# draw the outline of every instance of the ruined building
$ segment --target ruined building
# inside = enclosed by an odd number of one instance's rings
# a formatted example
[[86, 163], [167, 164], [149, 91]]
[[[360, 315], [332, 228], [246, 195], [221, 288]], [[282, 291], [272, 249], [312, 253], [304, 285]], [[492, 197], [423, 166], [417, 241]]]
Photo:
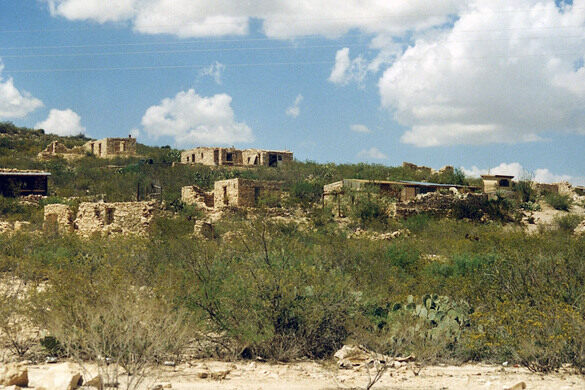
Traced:
[[492, 194], [501, 191], [512, 191], [512, 180], [515, 176], [503, 175], [481, 175], [483, 183], [483, 189], [484, 193]]
[[200, 208], [214, 208], [214, 192], [206, 192], [197, 186], [193, 185], [188, 186], [182, 187], [181, 196], [181, 201], [188, 205], [194, 205]]
[[127, 138], [107, 138], [94, 141], [90, 141], [83, 145], [84, 150], [100, 158], [128, 157], [136, 155], [136, 139], [130, 136]]
[[293, 161], [293, 153], [289, 151], [277, 151], [271, 150], [249, 149], [242, 150], [233, 148], [209, 147], [198, 147], [181, 153], [181, 162], [185, 164], [200, 164], [212, 166], [259, 166], [276, 167], [287, 162]]
[[107, 203], [99, 202], [95, 203], [89, 202], [80, 203], [75, 220], [73, 217], [73, 212], [69, 206], [61, 204], [54, 204], [45, 206], [44, 215], [45, 224], [48, 228], [52, 226], [62, 232], [72, 232], [87, 237], [96, 233], [104, 235], [118, 234], [127, 235], [125, 234], [146, 235], [158, 209], [156, 202], [125, 202]]
[[363, 195], [378, 197], [392, 201], [407, 202], [416, 198], [420, 195], [431, 193], [446, 192], [468, 193], [478, 190], [477, 188], [468, 186], [410, 181], [390, 181], [374, 180], [352, 179], [344, 179], [324, 186], [323, 199], [324, 204], [332, 207], [339, 216], [347, 215], [349, 210], [354, 206], [358, 196]]
[[67, 160], [73, 160], [78, 159], [84, 156], [86, 151], [81, 147], [67, 148], [65, 145], [58, 141], [53, 141], [42, 151], [36, 156], [40, 160], [47, 160], [53, 158], [63, 158]]
[[47, 172], [30, 170], [4, 169], [0, 168], [0, 195], [7, 197], [18, 196], [37, 195], [48, 196], [48, 178], [51, 174]]
[[266, 197], [273, 196], [280, 196], [281, 187], [281, 183], [277, 182], [261, 181], [237, 178], [226, 180], [216, 181], [214, 185], [214, 208], [235, 207], [254, 207], [258, 205], [260, 200]]

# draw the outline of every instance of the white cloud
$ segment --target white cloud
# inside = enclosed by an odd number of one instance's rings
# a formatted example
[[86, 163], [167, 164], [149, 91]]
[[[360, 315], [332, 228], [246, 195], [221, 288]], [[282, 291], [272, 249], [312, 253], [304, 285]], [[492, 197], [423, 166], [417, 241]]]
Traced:
[[286, 39], [308, 35], [322, 35], [328, 37], [338, 37], [353, 29], [360, 29], [367, 33], [387, 33], [396, 34], [411, 30], [420, 30], [444, 23], [449, 15], [455, 14], [464, 4], [465, 0], [445, 0], [430, 4], [428, 0], [414, 0], [406, 2], [402, 0], [346, 0], [342, 2], [335, 0], [316, 0], [310, 1], [284, 0], [279, 1], [263, 0], [257, 1], [223, 0], [210, 1], [194, 0], [124, 0], [110, 1], [106, 7], [101, 0], [44, 0], [49, 3], [51, 14], [73, 20], [82, 20], [89, 19], [101, 22], [130, 20], [137, 31], [149, 34], [172, 34], [182, 37], [196, 37], [230, 35], [244, 35], [249, 33], [249, 23], [252, 18], [261, 20], [263, 29], [266, 35], [273, 38]]
[[43, 105], [42, 101], [34, 97], [29, 93], [25, 91], [19, 91], [14, 85], [13, 79], [11, 78], [4, 80], [2, 74], [4, 67], [0, 60], [0, 119], [22, 118]]
[[354, 125], [350, 125], [350, 130], [354, 132], [361, 133], [371, 133], [371, 130], [366, 126], [362, 124], [352, 124]]
[[388, 156], [375, 147], [371, 147], [370, 149], [365, 149], [359, 152], [357, 156], [359, 157], [357, 158], [370, 159], [375, 159], [380, 160], [389, 158], [388, 157]]
[[514, 2], [514, 9], [510, 9], [510, 2], [502, 0], [474, 0], [467, 11], [462, 13], [452, 29], [427, 34], [406, 50], [384, 73], [378, 84], [383, 106], [392, 112], [399, 123], [410, 128], [402, 137], [402, 142], [424, 147], [459, 144], [481, 144], [499, 142], [522, 142], [539, 140], [544, 132], [585, 132], [585, 69], [575, 69], [575, 64], [582, 60], [585, 50], [580, 39], [562, 38], [562, 35], [585, 36], [585, 0], [575, 0], [574, 5], [560, 12], [553, 1], [519, 0]]
[[131, 130], [129, 134], [134, 138], [138, 138], [140, 135], [140, 130], [138, 128], [135, 128], [131, 129]]
[[552, 173], [548, 168], [539, 168], [532, 172], [528, 171], [519, 162], [513, 162], [511, 163], [502, 163], [496, 167], [489, 169], [481, 169], [474, 165], [471, 169], [462, 168], [462, 170], [466, 176], [473, 177], [479, 177], [483, 174], [490, 174], [511, 175], [515, 177], [514, 180], [521, 180], [526, 179], [541, 183], [557, 183], [563, 181], [567, 181], [575, 185], [585, 185], [585, 177], [578, 177], [569, 175], [557, 174]]
[[286, 115], [290, 116], [294, 118], [298, 117], [300, 114], [300, 104], [303, 99], [303, 97], [300, 93], [295, 99], [294, 103], [286, 109]]
[[201, 97], [193, 89], [180, 92], [173, 98], [164, 98], [160, 104], [147, 109], [142, 119], [142, 124], [147, 134], [154, 139], [164, 136], [172, 137], [179, 148], [199, 144], [209, 145], [214, 144], [234, 144], [240, 142], [249, 142], [253, 140], [252, 129], [244, 123], [235, 121], [233, 110], [231, 106], [232, 98], [226, 94], [219, 94], [209, 97]]
[[214, 62], [216, 63], [211, 64], [208, 66], [202, 69], [199, 73], [200, 76], [208, 76], [213, 78], [215, 82], [219, 85], [223, 84], [222, 83], [221, 77], [223, 72], [225, 69], [225, 65], [217, 61]]
[[336, 51], [335, 64], [328, 79], [332, 83], [343, 85], [346, 85], [353, 81], [361, 85], [367, 74], [368, 66], [367, 62], [361, 55], [351, 60], [349, 54], [349, 48], [344, 48]]
[[46, 133], [55, 134], [61, 136], [72, 136], [85, 133], [86, 128], [81, 125], [81, 117], [76, 113], [70, 109], [63, 110], [51, 109], [46, 120], [36, 124], [34, 128], [40, 129], [44, 129]]
[[48, 2], [50, 11], [53, 16], [61, 16], [71, 20], [94, 20], [100, 23], [121, 21], [129, 19], [135, 15], [135, 7], [139, 2], [135, 0], [120, 0], [108, 1], [106, 5], [103, 0], [45, 0]]

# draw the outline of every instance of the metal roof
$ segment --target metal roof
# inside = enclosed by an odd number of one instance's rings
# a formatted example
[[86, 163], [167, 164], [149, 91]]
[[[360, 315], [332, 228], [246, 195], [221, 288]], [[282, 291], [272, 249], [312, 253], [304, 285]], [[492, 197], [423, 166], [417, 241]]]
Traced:
[[40, 172], [20, 171], [0, 171], [0, 176], [49, 176], [52, 174], [48, 172]]
[[[412, 186], [435, 187], [443, 187], [448, 188], [452, 187], [459, 188], [467, 188], [472, 186], [459, 185], [455, 184], [444, 184], [428, 182], [413, 181], [401, 180], [394, 181], [380, 180], [354, 179], [343, 179], [341, 182], [345, 181], [366, 183], [377, 184], [384, 184], [403, 185]], [[340, 182], [332, 183], [330, 184], [335, 184]]]

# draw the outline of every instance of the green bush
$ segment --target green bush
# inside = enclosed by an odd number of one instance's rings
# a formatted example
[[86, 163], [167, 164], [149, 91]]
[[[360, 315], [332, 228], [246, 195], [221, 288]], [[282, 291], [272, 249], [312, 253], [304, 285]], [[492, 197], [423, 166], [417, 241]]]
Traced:
[[545, 199], [548, 204], [552, 207], [557, 210], [567, 211], [570, 209], [572, 202], [569, 196], [551, 192], [545, 195]]
[[530, 180], [521, 180], [516, 183], [514, 187], [514, 191], [518, 194], [520, 202], [526, 203], [527, 202], [535, 202], [537, 193], [533, 186], [533, 182]]
[[566, 214], [568, 215], [559, 216], [555, 217], [554, 222], [561, 231], [568, 233], [572, 233], [575, 229], [581, 222], [584, 218], [582, 216], [574, 214]]

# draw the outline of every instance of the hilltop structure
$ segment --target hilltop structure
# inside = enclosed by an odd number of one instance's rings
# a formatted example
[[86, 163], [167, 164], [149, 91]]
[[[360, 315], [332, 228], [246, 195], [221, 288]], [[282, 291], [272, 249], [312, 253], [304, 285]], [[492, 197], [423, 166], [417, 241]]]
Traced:
[[42, 151], [37, 154], [37, 158], [40, 160], [48, 160], [54, 158], [63, 158], [70, 161], [78, 159], [84, 156], [85, 152], [83, 148], [78, 146], [70, 149], [63, 144], [59, 141], [53, 141]]
[[90, 141], [83, 145], [84, 150], [100, 158], [128, 157], [136, 155], [136, 139], [131, 136], [127, 138], [106, 138], [95, 141]]
[[267, 181], [236, 178], [234, 179], [222, 180], [214, 182], [214, 191], [206, 192], [196, 186], [186, 186], [182, 188], [182, 195], [181, 199], [185, 204], [194, 205], [203, 209], [219, 209], [229, 207], [256, 207], [261, 199], [271, 196], [280, 196], [282, 189], [282, 183], [275, 181]]
[[277, 167], [287, 162], [293, 161], [293, 153], [289, 151], [266, 150], [256, 149], [248, 149], [242, 150], [234, 148], [208, 147], [198, 147], [181, 153], [181, 162], [185, 164], [201, 164], [211, 166], [256, 166]]
[[46, 196], [48, 193], [48, 178], [52, 173], [34, 170], [1, 169], [0, 170], [0, 195], [7, 197], [34, 195], [39, 195]]
[[505, 175], [481, 175], [483, 183], [483, 192], [490, 194], [505, 191], [512, 191], [512, 180], [515, 176]]

